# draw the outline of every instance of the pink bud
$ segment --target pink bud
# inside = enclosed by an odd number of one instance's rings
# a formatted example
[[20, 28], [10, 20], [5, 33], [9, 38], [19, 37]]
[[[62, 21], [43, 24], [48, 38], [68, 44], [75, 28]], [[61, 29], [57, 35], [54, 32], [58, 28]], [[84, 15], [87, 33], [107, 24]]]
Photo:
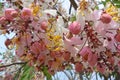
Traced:
[[0, 24], [4, 24], [6, 20], [6, 18], [5, 17], [1, 17], [0, 20]]
[[117, 49], [120, 50], [120, 45], [119, 46], [118, 44]]
[[32, 14], [31, 9], [27, 8], [24, 8], [21, 12], [21, 18], [25, 20], [30, 18]]
[[14, 12], [11, 12], [12, 17], [17, 17], [18, 16], [18, 12], [16, 11], [12, 11]]
[[69, 52], [64, 52], [63, 55], [63, 57], [65, 61], [69, 61], [71, 56]]
[[80, 63], [78, 61], [75, 65], [75, 68], [76, 72], [81, 72], [83, 69], [83, 65]]
[[11, 20], [14, 18], [11, 13], [15, 11], [15, 9], [9, 8], [5, 10], [5, 15], [6, 19]]
[[115, 40], [119, 42], [120, 42], [120, 33], [119, 33], [115, 35]]
[[105, 70], [105, 65], [103, 64], [98, 64], [96, 67], [99, 72], [104, 74]]
[[109, 23], [111, 22], [112, 18], [109, 14], [105, 13], [104, 12], [101, 16], [100, 20], [104, 23], [108, 24]]
[[38, 59], [38, 60], [40, 63], [38, 64], [43, 64], [45, 62], [46, 58], [47, 57], [43, 54], [39, 54]]
[[42, 21], [44, 22], [41, 22], [41, 28], [44, 30], [46, 30], [48, 26], [48, 23], [46, 21]]
[[74, 34], [78, 34], [80, 32], [81, 28], [80, 24], [78, 22], [74, 21], [74, 22], [70, 24], [68, 28], [69, 28], [70, 32]]

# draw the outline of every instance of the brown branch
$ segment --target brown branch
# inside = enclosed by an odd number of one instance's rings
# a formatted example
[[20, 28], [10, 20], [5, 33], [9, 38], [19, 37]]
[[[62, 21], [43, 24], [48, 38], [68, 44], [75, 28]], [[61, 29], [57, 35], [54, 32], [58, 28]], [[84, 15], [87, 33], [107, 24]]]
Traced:
[[0, 68], [8, 67], [14, 65], [19, 65], [27, 63], [28, 62], [18, 62], [14, 63], [6, 65], [0, 66]]
[[71, 5], [70, 3], [69, 14], [71, 14], [72, 7], [72, 3]]
[[75, 10], [77, 10], [77, 6], [78, 7], [75, 1], [73, 0], [69, 0], [72, 5], [73, 6]]

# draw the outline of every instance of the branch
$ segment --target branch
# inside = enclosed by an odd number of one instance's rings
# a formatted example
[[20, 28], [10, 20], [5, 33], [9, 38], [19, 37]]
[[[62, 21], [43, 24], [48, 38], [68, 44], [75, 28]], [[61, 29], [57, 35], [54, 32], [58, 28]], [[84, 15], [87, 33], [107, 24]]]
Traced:
[[77, 10], [77, 6], [78, 7], [75, 1], [73, 0], [69, 0], [72, 5], [73, 6], [75, 10]]
[[70, 4], [69, 13], [70, 14], [71, 14], [72, 4]]
[[0, 68], [8, 67], [14, 65], [19, 65], [27, 63], [25, 62], [18, 62], [14, 63], [6, 65], [0, 66]]

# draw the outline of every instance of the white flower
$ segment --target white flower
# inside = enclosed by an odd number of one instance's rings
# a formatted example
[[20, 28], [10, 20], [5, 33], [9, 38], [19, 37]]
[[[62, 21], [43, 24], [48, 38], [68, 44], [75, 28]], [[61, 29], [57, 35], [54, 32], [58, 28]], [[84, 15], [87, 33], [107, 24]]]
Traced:
[[48, 14], [49, 14], [55, 17], [57, 15], [57, 11], [53, 9], [47, 9], [42, 12]]

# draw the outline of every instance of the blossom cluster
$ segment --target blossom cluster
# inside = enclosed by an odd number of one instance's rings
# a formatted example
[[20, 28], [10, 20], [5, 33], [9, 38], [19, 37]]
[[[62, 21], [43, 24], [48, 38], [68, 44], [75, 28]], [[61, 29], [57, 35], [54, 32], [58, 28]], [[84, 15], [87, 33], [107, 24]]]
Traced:
[[[108, 73], [114, 72], [116, 68], [119, 73], [120, 71], [120, 32], [118, 14], [117, 9], [114, 5], [110, 4], [109, 6], [104, 9], [100, 10], [94, 9], [93, 10], [88, 1], [82, 0], [76, 12], [76, 20], [70, 22], [68, 18], [66, 22], [64, 16], [57, 14], [57, 9], [50, 9], [46, 7], [44, 8], [38, 5], [39, 4], [32, 3], [32, 4], [31, 8], [28, 8], [24, 7], [21, 9], [8, 8], [4, 10], [4, 15], [0, 17], [0, 29], [2, 32], [2, 34], [6, 34], [6, 33], [10, 34], [11, 32], [15, 33], [15, 36], [11, 39], [7, 39], [5, 42], [6, 47], [9, 49], [15, 48], [16, 55], [23, 61], [27, 61], [30, 66], [34, 66], [36, 70], [37, 71], [41, 71], [43, 66], [47, 67], [49, 73], [53, 74], [57, 71], [61, 71], [66, 69], [66, 68], [72, 64], [74, 65], [74, 69], [78, 72], [86, 71], [87, 72], [97, 71], [103, 73], [103, 74]], [[43, 4], [46, 2], [42, 2]]]

